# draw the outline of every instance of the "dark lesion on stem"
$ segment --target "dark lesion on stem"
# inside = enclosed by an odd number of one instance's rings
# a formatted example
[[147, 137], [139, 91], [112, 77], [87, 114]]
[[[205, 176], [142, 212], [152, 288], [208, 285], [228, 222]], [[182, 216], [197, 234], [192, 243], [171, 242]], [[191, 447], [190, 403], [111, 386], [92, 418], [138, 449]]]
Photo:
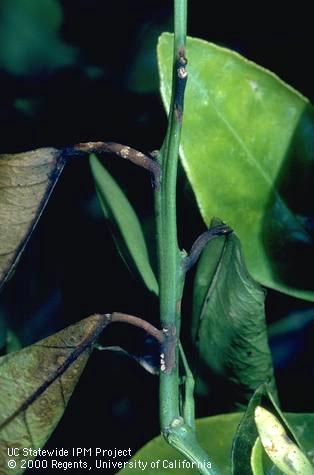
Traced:
[[176, 360], [177, 338], [177, 333], [175, 325], [167, 325], [163, 327], [163, 341], [161, 347], [161, 371], [169, 375], [176, 366]]
[[153, 188], [158, 189], [160, 185], [160, 181], [161, 169], [159, 164], [152, 156], [148, 156], [141, 152], [129, 146], [113, 142], [91, 142], [81, 143], [68, 147], [62, 151], [63, 155], [68, 157], [93, 153], [99, 154], [110, 153], [130, 161], [135, 164], [149, 171], [152, 177]]
[[183, 113], [184, 99], [184, 95], [188, 74], [186, 69], [187, 61], [185, 54], [185, 47], [180, 47], [178, 53], [177, 58], [175, 64], [175, 93], [174, 97], [175, 105], [175, 112], [178, 122], [182, 123]]
[[196, 240], [192, 246], [189, 254], [183, 259], [182, 264], [182, 268], [184, 272], [187, 272], [197, 261], [202, 251], [208, 242], [212, 239], [218, 236], [223, 235], [227, 235], [233, 232], [232, 228], [226, 225], [222, 224], [214, 227], [206, 231], [199, 236]]

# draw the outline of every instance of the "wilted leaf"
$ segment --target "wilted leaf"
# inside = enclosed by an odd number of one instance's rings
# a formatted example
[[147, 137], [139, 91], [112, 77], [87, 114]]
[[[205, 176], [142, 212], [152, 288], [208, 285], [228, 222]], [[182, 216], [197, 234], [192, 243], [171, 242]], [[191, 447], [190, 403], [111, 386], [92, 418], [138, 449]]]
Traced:
[[105, 217], [109, 221], [112, 226], [112, 232], [117, 246], [122, 256], [126, 261], [127, 265], [137, 272], [149, 290], [158, 295], [158, 285], [149, 261], [149, 256], [142, 228], [138, 218], [133, 208], [125, 195], [116, 182], [103, 166], [96, 156], [91, 156], [90, 162], [93, 175], [95, 181], [97, 194]]
[[52, 148], [42, 148], [37, 150], [11, 155], [0, 155], [0, 220], [1, 224], [0, 231], [0, 290], [14, 268], [36, 224], [64, 166], [65, 160], [60, 151]]
[[[8, 474], [15, 475], [23, 472], [19, 469], [10, 469], [7, 465], [8, 456], [7, 448], [27, 448], [38, 449], [44, 445], [58, 423], [91, 353], [93, 344], [109, 321], [105, 316], [93, 315], [39, 342], [19, 351], [0, 358], [0, 473], [4, 475]], [[15, 457], [16, 463], [20, 460]]]
[[208, 380], [207, 373], [212, 372], [230, 381], [230, 393], [235, 404], [245, 406], [258, 386], [265, 381], [271, 381], [275, 392], [275, 388], [271, 356], [268, 344], [264, 304], [265, 295], [263, 290], [258, 283], [253, 280], [247, 271], [243, 259], [239, 240], [233, 232], [232, 234], [217, 237], [206, 245], [199, 261], [194, 283], [192, 335], [197, 349], [199, 365], [205, 380]]
[[[241, 241], [249, 270], [254, 278], [264, 285], [292, 295], [310, 300], [314, 299], [312, 272], [314, 251], [311, 225], [313, 190], [314, 111], [309, 101], [280, 80], [273, 74], [247, 60], [236, 53], [198, 39], [188, 38], [187, 49], [189, 78], [187, 84], [182, 136], [181, 159], [195, 194], [204, 221], [208, 224], [213, 216], [219, 216], [235, 230]], [[168, 110], [170, 101], [173, 39], [172, 35], [164, 34], [160, 38], [158, 50], [162, 97]]]

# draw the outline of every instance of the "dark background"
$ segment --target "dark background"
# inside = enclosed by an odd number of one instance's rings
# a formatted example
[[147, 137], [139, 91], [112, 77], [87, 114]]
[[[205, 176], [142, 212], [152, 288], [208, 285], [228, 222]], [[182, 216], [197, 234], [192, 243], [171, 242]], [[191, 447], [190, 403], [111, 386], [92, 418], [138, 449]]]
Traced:
[[[129, 0], [109, 2], [102, 0], [62, 0], [57, 11], [53, 0], [1, 0], [0, 5], [0, 152], [10, 153], [45, 146], [61, 147], [78, 142], [97, 140], [113, 140], [146, 151], [157, 149], [161, 145], [166, 127], [166, 119], [158, 92], [158, 77], [154, 47], [161, 31], [172, 30], [172, 1]], [[95, 312], [124, 311], [157, 322], [157, 306], [155, 301], [129, 273], [118, 255], [97, 203], [87, 160], [79, 158], [68, 163], [14, 276], [2, 294], [0, 312], [25, 346]], [[158, 433], [158, 380], [123, 355], [94, 352], [58, 427], [48, 443], [48, 447], [112, 447], [137, 449]], [[302, 21], [307, 15], [300, 4], [298, 10], [301, 20], [293, 14], [274, 16], [273, 10], [252, 11], [243, 6], [236, 10], [224, 4], [209, 11], [206, 2], [190, 1], [188, 33], [231, 48], [274, 72], [309, 98], [313, 100], [313, 69], [309, 67], [313, 39]], [[296, 334], [272, 339], [272, 345], [283, 408], [290, 411], [313, 411], [313, 399], [308, 382], [313, 381], [313, 311], [310, 304], [268, 290], [266, 305], [268, 323], [274, 322], [295, 312], [312, 317], [306, 318]], [[108, 157], [105, 164], [122, 186], [137, 210], [147, 230], [153, 234], [152, 215], [153, 204], [150, 181], [145, 173], [130, 164]], [[178, 208], [181, 245], [188, 249], [193, 239], [204, 229], [191, 193], [180, 169]], [[138, 331], [118, 325], [103, 336], [102, 343], [119, 344], [131, 351], [146, 352], [154, 346]], [[215, 393], [211, 400], [199, 400], [199, 414], [206, 415], [222, 412], [229, 408], [224, 394]], [[191, 277], [187, 285], [184, 309], [187, 320], [190, 312]]]

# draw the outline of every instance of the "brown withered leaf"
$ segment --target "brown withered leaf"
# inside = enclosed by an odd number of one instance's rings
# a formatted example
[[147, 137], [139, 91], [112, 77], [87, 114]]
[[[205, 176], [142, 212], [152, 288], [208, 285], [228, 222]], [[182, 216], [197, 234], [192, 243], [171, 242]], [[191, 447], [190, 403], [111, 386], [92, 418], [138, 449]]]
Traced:
[[43, 447], [58, 423], [91, 353], [93, 345], [102, 331], [110, 321], [103, 315], [93, 315], [41, 341], [19, 351], [0, 358], [0, 473], [4, 475], [8, 474], [15, 475], [23, 473], [19, 466], [19, 460], [33, 457], [23, 457], [20, 449], [20, 457], [14, 458], [17, 463], [16, 468], [8, 468], [8, 448], [28, 448], [37, 449]]
[[61, 151], [53, 148], [41, 148], [33, 151], [9, 155], [0, 155], [0, 290], [11, 274], [38, 220], [59, 177], [65, 163], [65, 159]]

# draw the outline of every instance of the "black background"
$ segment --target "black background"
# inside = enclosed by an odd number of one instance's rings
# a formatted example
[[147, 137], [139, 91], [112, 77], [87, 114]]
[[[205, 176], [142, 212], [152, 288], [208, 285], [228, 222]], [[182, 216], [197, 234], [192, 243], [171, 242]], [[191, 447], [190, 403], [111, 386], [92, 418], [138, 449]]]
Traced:
[[[147, 92], [142, 93], [140, 85], [132, 86], [130, 80], [139, 49], [151, 32], [155, 35], [172, 26], [172, 1], [127, 0], [110, 2], [102, 0], [65, 0], [61, 3], [63, 10], [63, 22], [59, 38], [76, 49], [76, 59], [66, 67], [37, 68], [24, 74], [13, 74], [5, 68], [0, 69], [0, 110], [1, 152], [16, 152], [43, 146], [61, 147], [78, 142], [97, 140], [111, 140], [127, 144], [144, 151], [158, 149], [167, 125], [155, 78]], [[2, 295], [2, 309], [24, 344], [29, 344], [94, 312], [124, 311], [157, 322], [157, 306], [155, 301], [130, 274], [117, 254], [110, 234], [105, 226], [95, 199], [94, 189], [87, 161], [83, 159], [75, 159], [68, 164], [58, 184], [15, 274]], [[71, 399], [64, 416], [48, 443], [48, 447], [112, 447], [137, 449], [158, 433], [158, 380], [123, 356], [95, 352], [91, 358]], [[304, 25], [307, 14], [299, 4], [296, 13], [283, 10], [275, 15], [271, 8], [264, 5], [230, 7], [226, 2], [216, 9], [204, 2], [191, 1], [189, 9], [189, 35], [203, 38], [231, 48], [274, 72], [309, 98], [313, 100], [313, 72], [310, 63], [313, 37]], [[278, 367], [278, 382], [284, 409], [294, 411], [313, 411], [313, 397], [308, 389], [309, 378], [313, 377], [313, 326], [302, 333], [285, 365]], [[153, 203], [150, 181], [144, 172], [127, 163], [108, 157], [105, 165], [119, 181], [147, 226], [151, 226]], [[188, 248], [203, 226], [192, 198], [185, 185], [184, 173], [179, 171], [179, 226], [182, 246]], [[267, 317], [269, 322], [279, 319], [291, 311], [311, 308], [308, 304], [269, 290], [267, 298]], [[130, 350], [139, 351], [149, 345], [140, 332], [117, 325], [116, 329], [110, 329], [102, 339], [103, 343], [118, 344]], [[199, 413], [208, 415], [228, 410], [228, 405], [223, 394], [219, 394], [211, 401], [200, 401]], [[152, 76], [157, 77], [154, 49], [147, 51]], [[188, 318], [190, 307], [191, 282], [188, 282], [184, 310]], [[17, 107], [16, 99], [22, 99], [31, 106], [25, 109]]]

